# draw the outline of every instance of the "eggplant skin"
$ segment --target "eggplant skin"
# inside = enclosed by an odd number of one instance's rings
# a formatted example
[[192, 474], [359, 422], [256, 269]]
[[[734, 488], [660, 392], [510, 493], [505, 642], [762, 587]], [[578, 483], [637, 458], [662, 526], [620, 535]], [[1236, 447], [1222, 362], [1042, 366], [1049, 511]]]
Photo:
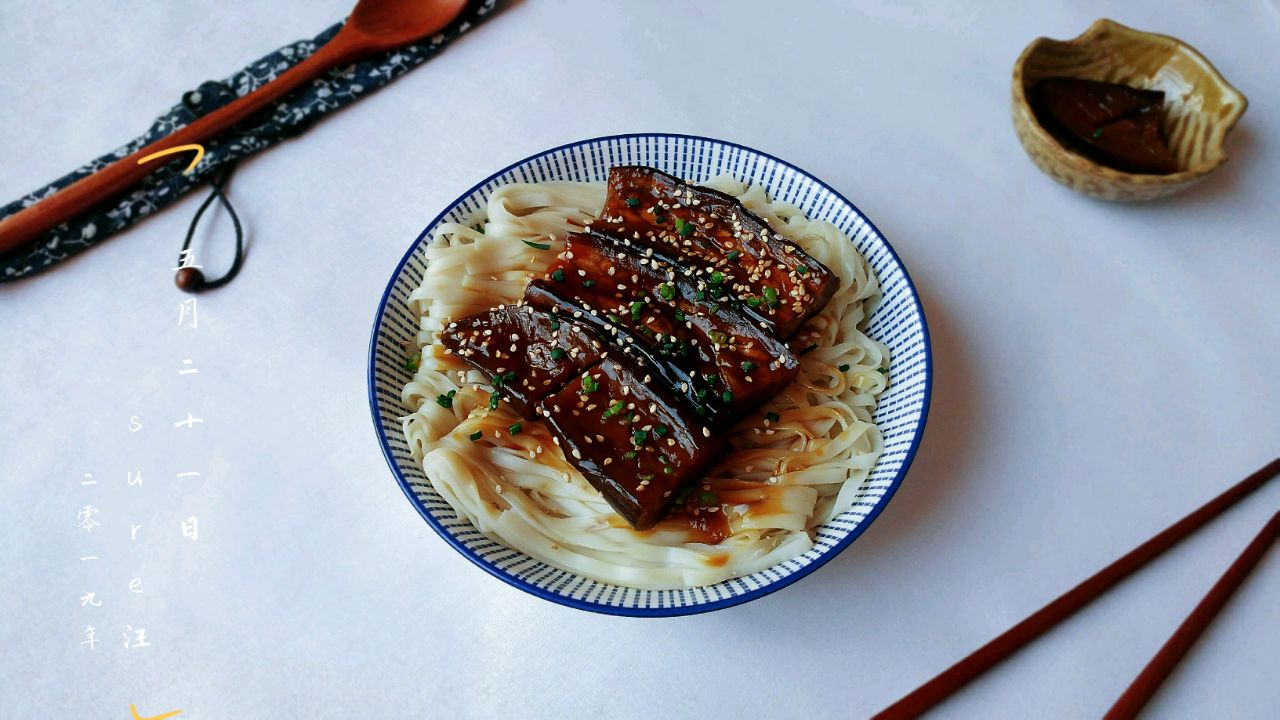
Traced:
[[599, 235], [571, 234], [566, 237], [564, 251], [543, 278], [535, 279], [526, 290], [526, 301], [534, 308], [591, 324], [611, 345], [644, 360], [655, 376], [717, 428], [729, 425], [788, 386], [799, 373], [799, 360], [785, 345], [738, 308], [735, 299], [715, 293], [706, 281], [680, 273], [668, 263]]
[[536, 402], [560, 388], [571, 376], [597, 360], [604, 347], [603, 343], [584, 327], [574, 323], [561, 321], [526, 304], [502, 306], [447, 323], [439, 339], [448, 350], [489, 377], [495, 392], [523, 417], [533, 419]]
[[779, 339], [789, 338], [812, 316], [823, 309], [838, 288], [839, 280], [830, 269], [746, 209], [736, 198], [716, 190], [688, 184], [665, 172], [643, 166], [616, 166], [610, 170], [605, 204], [600, 219], [590, 222], [589, 229], [653, 250], [696, 276], [718, 271], [733, 276], [728, 290], [757, 313]]
[[582, 372], [555, 394], [544, 398], [537, 406], [566, 457], [630, 525], [637, 530], [647, 530], [664, 517], [682, 487], [701, 478], [707, 467], [722, 454], [725, 443], [660, 385], [643, 383], [645, 367], [632, 359], [612, 354]]

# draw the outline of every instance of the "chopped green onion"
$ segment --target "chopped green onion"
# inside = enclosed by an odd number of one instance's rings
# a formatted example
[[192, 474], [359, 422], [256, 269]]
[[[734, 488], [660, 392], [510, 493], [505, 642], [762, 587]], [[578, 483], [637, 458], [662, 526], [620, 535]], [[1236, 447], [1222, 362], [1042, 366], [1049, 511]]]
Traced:
[[640, 474], [636, 476], [638, 480], [642, 481], [642, 482], [647, 480], [651, 481], [654, 477], [654, 475], [650, 473]]
[[699, 504], [704, 507], [712, 507], [719, 504], [719, 499], [716, 493], [709, 491], [704, 491], [699, 496]]
[[602, 414], [605, 419], [618, 415], [625, 407], [625, 403], [622, 401], [618, 401], [612, 405]]
[[640, 320], [641, 313], [644, 307], [644, 302], [640, 301], [633, 301], [630, 305], [630, 312], [632, 319], [636, 321]]
[[746, 303], [749, 307], [755, 308], [759, 307], [762, 302], [762, 298], [757, 296], [753, 296], [746, 299]]
[[709, 336], [714, 343], [723, 345], [727, 343], [728, 339], [727, 335], [725, 333], [718, 331], [710, 331]]
[[739, 250], [734, 250], [727, 254], [727, 259], [730, 261], [736, 260], [741, 254]]
[[813, 343], [801, 350], [797, 354], [801, 356], [805, 355], [815, 350], [819, 347], [817, 343]]
[[669, 431], [667, 426], [661, 424], [654, 426], [654, 434], [659, 437], [663, 437], [667, 435], [668, 431]]
[[647, 438], [648, 432], [642, 429], [641, 430], [637, 430], [632, 433], [632, 440], [634, 444], [638, 446], [643, 444]]
[[1103, 128], [1098, 128], [1093, 132], [1092, 137], [1094, 139], [1100, 138], [1103, 133]]
[[763, 295], [769, 308], [776, 308], [779, 304], [777, 289], [767, 286], [763, 288]]
[[656, 224], [662, 224], [666, 222], [666, 216], [655, 213], [654, 220]]
[[668, 283], [665, 283], [658, 286], [659, 295], [665, 300], [671, 301], [675, 295], [675, 290], [674, 286]]
[[685, 314], [681, 310], [676, 310], [674, 314], [675, 320], [682, 323], [685, 322], [686, 318]]
[[472, 227], [477, 232], [481, 234], [485, 234], [484, 226], [478, 223]]
[[512, 436], [518, 435], [522, 430], [522, 423], [518, 422], [509, 426], [509, 431]]
[[796, 267], [796, 272], [800, 275], [807, 275], [809, 269], [805, 266], [801, 265]]
[[743, 361], [740, 365], [741, 369], [745, 372], [750, 372], [754, 370], [756, 366], [754, 362], [750, 361]]
[[596, 284], [596, 280], [588, 278], [583, 280], [582, 283], [583, 287], [592, 287]]
[[539, 250], [550, 250], [550, 244], [540, 243], [536, 242], [527, 240], [523, 240], [524, 244], [532, 248]]
[[453, 403], [453, 399], [456, 394], [456, 390], [452, 390], [445, 394], [438, 395], [436, 399], [437, 404], [444, 408], [452, 408]]
[[726, 390], [722, 393], [721, 398], [723, 402], [727, 404], [733, 402], [734, 397], [731, 391]]
[[700, 401], [705, 399], [708, 394], [708, 390], [705, 388], [698, 388], [695, 392], [696, 399]]
[[694, 485], [685, 485], [676, 495], [673, 501], [675, 505], [681, 505], [685, 503], [692, 493], [694, 489]]
[[564, 273], [562, 269], [556, 269], [551, 275], [552, 279], [556, 281], [556, 282], [560, 282], [564, 280]]
[[556, 347], [551, 350], [550, 355], [553, 360], [560, 360], [566, 357], [566, 351], [560, 347]]
[[632, 196], [625, 199], [625, 204], [630, 208], [634, 208], [639, 206], [640, 202], [639, 197]]
[[674, 467], [667, 465], [663, 470], [664, 474], [674, 474], [675, 470]]
[[599, 385], [595, 378], [589, 374], [583, 376], [581, 383], [583, 394], [594, 392], [598, 389]]
[[616, 324], [621, 322], [621, 318], [615, 314], [606, 314], [607, 319]]
[[687, 237], [693, 230], [693, 224], [679, 218], [677, 218], [674, 223], [677, 233], [683, 237]]
[[710, 275], [710, 280], [711, 284], [716, 285], [721, 285], [724, 281], [724, 275], [719, 271], [715, 271]]
[[879, 367], [875, 369], [880, 373], [886, 375], [888, 374], [888, 369]]
[[483, 437], [483, 431], [475, 431], [468, 436], [473, 443], [479, 440]]
[[550, 321], [550, 327], [553, 331], [560, 329], [560, 323], [557, 316], [553, 313], [549, 313], [548, 317]]
[[629, 460], [633, 460], [637, 458], [638, 454], [635, 450], [624, 453], [623, 458]]
[[852, 367], [848, 364], [841, 364], [838, 369], [842, 372], [846, 372]]
[[501, 397], [496, 391], [491, 394], [488, 405], [488, 410], [497, 410]]
[[772, 412], [765, 413], [765, 418], [768, 422], [775, 423], [780, 420], [780, 416], [776, 413]]
[[421, 352], [419, 351], [406, 359], [403, 366], [405, 370], [415, 373], [419, 369], [421, 358]]

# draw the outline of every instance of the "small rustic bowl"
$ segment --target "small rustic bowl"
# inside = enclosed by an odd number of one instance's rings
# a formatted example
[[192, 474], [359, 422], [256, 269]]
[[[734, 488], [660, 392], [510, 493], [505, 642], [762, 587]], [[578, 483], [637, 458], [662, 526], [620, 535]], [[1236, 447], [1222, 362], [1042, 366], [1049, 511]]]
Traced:
[[[1061, 184], [1097, 198], [1116, 201], [1146, 201], [1171, 195], [1197, 182], [1227, 161], [1222, 143], [1248, 107], [1246, 97], [1236, 89], [1194, 47], [1168, 36], [1136, 30], [1107, 19], [1098, 19], [1081, 36], [1065, 41], [1041, 37], [1029, 44], [1015, 63], [1012, 80], [1012, 110], [1015, 129], [1024, 149], [1039, 168]], [[1029, 90], [1040, 78], [1065, 76], [1164, 91], [1165, 99], [1164, 133], [1182, 170], [1168, 175], [1134, 174], [1105, 167], [1066, 148], [1038, 122], [1028, 100]]]

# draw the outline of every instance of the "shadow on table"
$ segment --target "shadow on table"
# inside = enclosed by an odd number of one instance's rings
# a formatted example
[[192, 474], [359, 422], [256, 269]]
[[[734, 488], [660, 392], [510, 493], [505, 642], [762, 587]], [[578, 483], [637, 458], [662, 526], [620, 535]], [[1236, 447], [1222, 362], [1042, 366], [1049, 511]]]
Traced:
[[956, 327], [947, 304], [936, 300], [926, 289], [919, 289], [930, 333], [934, 370], [931, 406], [923, 439], [907, 475], [882, 515], [846, 551], [798, 585], [811, 594], [848, 591], [848, 569], [854, 564], [875, 564], [875, 554], [915, 542], [921, 529], [945, 513], [952, 497], [963, 489], [957, 482], [968, 475], [965, 468], [970, 464], [985, 415], [984, 398], [987, 394], [979, 385], [972, 366], [973, 353]]

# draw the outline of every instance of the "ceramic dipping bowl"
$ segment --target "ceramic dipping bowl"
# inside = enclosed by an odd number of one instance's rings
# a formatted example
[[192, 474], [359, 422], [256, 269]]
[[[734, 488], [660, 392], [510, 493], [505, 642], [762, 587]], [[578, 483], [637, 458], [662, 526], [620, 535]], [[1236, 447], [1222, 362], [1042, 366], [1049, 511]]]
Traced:
[[[1025, 48], [1014, 66], [1012, 80], [1012, 112], [1015, 129], [1025, 151], [1040, 169], [1064, 186], [1101, 199], [1116, 201], [1147, 201], [1171, 195], [1193, 185], [1226, 162], [1223, 141], [1247, 109], [1247, 98], [1229, 83], [1204, 56], [1188, 44], [1169, 36], [1136, 30], [1108, 19], [1099, 19], [1077, 38], [1064, 41], [1040, 37]], [[1165, 92], [1163, 132], [1181, 170], [1165, 175], [1130, 173], [1106, 167], [1066, 148], [1038, 122], [1029, 101], [1029, 92], [1038, 80], [1057, 75], [1126, 85]]]

